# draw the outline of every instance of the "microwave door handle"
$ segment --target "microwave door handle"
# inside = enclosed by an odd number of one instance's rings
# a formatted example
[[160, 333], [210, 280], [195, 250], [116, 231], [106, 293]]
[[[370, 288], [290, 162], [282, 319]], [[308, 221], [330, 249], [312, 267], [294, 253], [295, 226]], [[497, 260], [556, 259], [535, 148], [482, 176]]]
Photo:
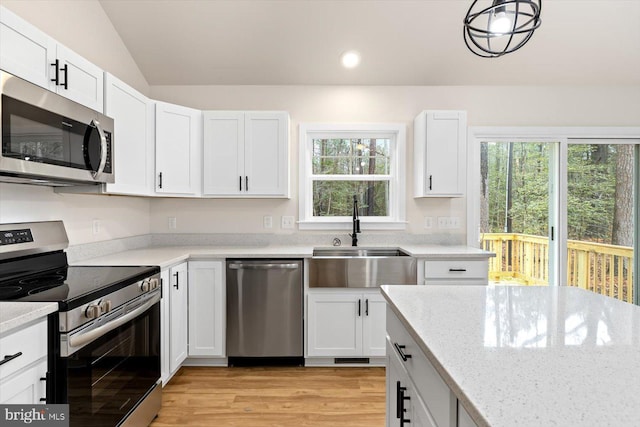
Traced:
[[100, 162], [97, 171], [91, 173], [94, 179], [103, 173], [106, 166], [107, 156], [107, 143], [106, 138], [104, 132], [101, 127], [99, 122], [96, 120], [92, 120], [91, 124], [94, 125], [99, 135], [101, 143], [101, 149]]

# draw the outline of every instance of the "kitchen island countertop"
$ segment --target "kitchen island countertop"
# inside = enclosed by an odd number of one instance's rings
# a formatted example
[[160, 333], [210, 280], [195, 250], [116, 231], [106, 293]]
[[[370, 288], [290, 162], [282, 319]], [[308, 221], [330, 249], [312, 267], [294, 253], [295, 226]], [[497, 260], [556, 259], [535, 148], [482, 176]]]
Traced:
[[506, 427], [529, 426], [613, 426], [640, 426], [640, 307], [580, 289], [567, 287], [464, 286], [382, 286], [383, 293], [391, 308], [478, 426]]

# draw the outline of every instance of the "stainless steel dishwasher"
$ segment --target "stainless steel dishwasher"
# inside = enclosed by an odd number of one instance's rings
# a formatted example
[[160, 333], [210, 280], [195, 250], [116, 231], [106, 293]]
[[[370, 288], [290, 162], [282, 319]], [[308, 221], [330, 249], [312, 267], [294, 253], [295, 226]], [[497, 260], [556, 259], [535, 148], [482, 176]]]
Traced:
[[227, 317], [227, 353], [230, 365], [266, 362], [265, 358], [272, 359], [267, 363], [279, 362], [303, 364], [303, 261], [294, 259], [228, 259], [226, 265]]

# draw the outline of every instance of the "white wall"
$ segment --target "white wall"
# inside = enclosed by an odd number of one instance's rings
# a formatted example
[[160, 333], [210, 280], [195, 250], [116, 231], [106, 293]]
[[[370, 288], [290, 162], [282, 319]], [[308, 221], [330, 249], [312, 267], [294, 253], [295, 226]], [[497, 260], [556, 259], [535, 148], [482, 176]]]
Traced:
[[[151, 86], [151, 94], [153, 98], [202, 109], [257, 110], [285, 110], [290, 112], [292, 200], [196, 200], [162, 199], [152, 201], [151, 232], [287, 233], [291, 231], [280, 229], [280, 215], [292, 215], [298, 218], [298, 124], [302, 122], [396, 122], [407, 124], [407, 178], [408, 194], [413, 194], [413, 118], [423, 109], [467, 109], [469, 126], [640, 126], [640, 88], [616, 87], [468, 87], [274, 86]], [[438, 229], [424, 229], [424, 216], [460, 216], [462, 227], [450, 233], [459, 234], [464, 240], [466, 209], [464, 199], [415, 199], [407, 197], [408, 233], [438, 234]], [[263, 229], [262, 224], [263, 215], [273, 215], [274, 229]], [[167, 217], [177, 217], [177, 229], [169, 231]]]
[[149, 86], [111, 22], [97, 0], [0, 0], [0, 5], [5, 6], [24, 19], [85, 58], [124, 81], [144, 94], [148, 94]]
[[[71, 245], [75, 245], [93, 242], [146, 234], [150, 233], [149, 220], [150, 203], [149, 199], [119, 196], [108, 196], [65, 194], [55, 193], [51, 187], [44, 187], [20, 184], [0, 184], [0, 223], [24, 222], [54, 220], [63, 220]], [[100, 220], [101, 225], [99, 233], [94, 234], [92, 226], [93, 220]]]

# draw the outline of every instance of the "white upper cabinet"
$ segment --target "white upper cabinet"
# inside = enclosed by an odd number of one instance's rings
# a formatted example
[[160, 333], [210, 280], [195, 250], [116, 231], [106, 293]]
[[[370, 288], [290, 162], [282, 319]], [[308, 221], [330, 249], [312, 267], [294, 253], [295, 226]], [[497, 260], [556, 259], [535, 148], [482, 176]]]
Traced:
[[422, 111], [414, 121], [414, 197], [460, 197], [464, 196], [465, 180], [466, 136], [466, 111]]
[[153, 129], [154, 118], [153, 113], [153, 103], [148, 98], [110, 74], [105, 75], [105, 114], [114, 119], [114, 152], [115, 183], [106, 185], [106, 190], [110, 193], [136, 195], [153, 195], [153, 183], [154, 169], [153, 156], [154, 152]]
[[156, 112], [155, 123], [156, 133], [155, 158], [156, 162], [155, 175], [155, 192], [159, 193], [178, 196], [198, 196], [200, 192], [201, 161], [200, 155], [202, 135], [202, 111], [177, 105], [160, 102], [156, 102]]
[[104, 82], [103, 71], [98, 67], [67, 48], [4, 7], [0, 7], [0, 68], [19, 77], [57, 93], [67, 98], [103, 113]]
[[204, 139], [203, 192], [204, 196], [233, 197], [260, 197], [289, 198], [289, 117], [287, 112], [231, 112], [205, 111], [204, 116]]

